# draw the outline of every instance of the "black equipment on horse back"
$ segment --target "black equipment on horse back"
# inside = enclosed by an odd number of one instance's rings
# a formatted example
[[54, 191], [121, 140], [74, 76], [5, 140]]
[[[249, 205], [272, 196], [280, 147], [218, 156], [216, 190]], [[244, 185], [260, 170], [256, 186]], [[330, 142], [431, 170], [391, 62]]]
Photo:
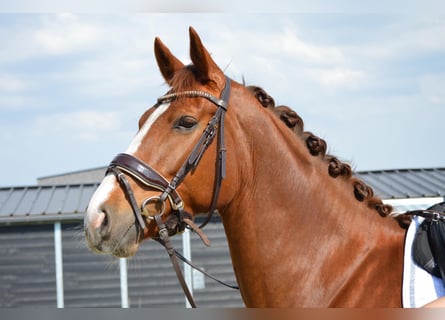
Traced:
[[416, 232], [412, 248], [412, 253], [413, 259], [417, 265], [431, 274], [441, 278], [445, 282], [445, 201], [434, 205], [426, 210], [420, 211], [412, 214], [424, 217], [425, 219], [421, 224]]

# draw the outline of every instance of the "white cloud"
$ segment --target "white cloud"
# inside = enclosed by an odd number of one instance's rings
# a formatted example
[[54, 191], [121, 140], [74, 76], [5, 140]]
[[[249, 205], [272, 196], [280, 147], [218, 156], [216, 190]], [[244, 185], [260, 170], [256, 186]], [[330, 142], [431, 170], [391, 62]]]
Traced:
[[357, 56], [370, 59], [389, 60], [397, 60], [433, 52], [445, 52], [445, 46], [445, 21], [442, 19], [437, 19], [430, 17], [415, 16], [408, 19], [403, 16], [393, 15], [393, 23], [387, 23], [380, 26], [375, 26], [373, 32], [378, 35], [369, 39], [364, 37], [360, 46], [354, 46], [350, 48]]
[[102, 38], [105, 28], [103, 24], [103, 19], [97, 18], [92, 18], [88, 15], [77, 16], [72, 14], [50, 14], [40, 15], [19, 15], [15, 24], [8, 28], [0, 28], [0, 39], [2, 42], [2, 50], [0, 50], [0, 64], [7, 64], [13, 62], [20, 62], [42, 57], [49, 57], [57, 55], [66, 55], [79, 52], [101, 48], [102, 42]]
[[[54, 77], [60, 77], [64, 81], [69, 81], [74, 92], [86, 97], [125, 96], [163, 82], [158, 78], [151, 76], [155, 64], [152, 51], [152, 38], [147, 33], [147, 29], [151, 28], [152, 19], [140, 15], [109, 16], [93, 19], [89, 19], [88, 15], [77, 16], [69, 14], [65, 14], [55, 17], [51, 15], [40, 29], [35, 34], [35, 39], [45, 55], [55, 55], [82, 52], [87, 53], [80, 57], [67, 57], [62, 69], [54, 71]], [[150, 83], [150, 79], [157, 79], [155, 83]]]
[[11, 93], [21, 91], [25, 88], [25, 84], [22, 80], [17, 77], [13, 75], [2, 74], [4, 75], [0, 75], [0, 93]]
[[421, 77], [419, 81], [420, 88], [421, 94], [425, 99], [434, 105], [438, 105], [445, 106], [445, 74], [437, 74], [435, 75], [426, 75]]
[[[149, 72], [153, 70], [153, 65], [148, 57], [129, 56], [121, 56], [117, 54], [110, 53], [97, 59], [93, 58], [82, 62], [70, 71], [70, 75], [76, 82], [78, 87], [76, 88], [81, 94], [91, 96], [128, 96], [137, 91], [149, 88], [154, 85], [160, 83], [160, 78], [151, 76]], [[155, 79], [158, 81], [149, 83]]]
[[114, 112], [86, 111], [77, 111], [75, 112], [69, 112], [40, 116], [36, 118], [32, 129], [36, 135], [50, 137], [53, 135], [64, 135], [70, 139], [75, 140], [85, 140], [90, 141], [99, 140], [102, 135], [116, 131], [120, 128], [120, 122], [118, 113]]
[[441, 19], [430, 18], [428, 19], [416, 21], [401, 40], [404, 45], [404, 49], [411, 50], [417, 53], [419, 50], [426, 51], [445, 51], [445, 22], [443, 18]]
[[307, 74], [313, 79], [329, 90], [333, 90], [341, 88], [350, 89], [354, 89], [359, 87], [364, 83], [366, 79], [366, 74], [362, 71], [349, 69], [347, 68], [336, 67], [332, 68], [317, 69], [315, 68], [308, 70]]
[[23, 109], [26, 104], [26, 102], [25, 104], [26, 99], [20, 95], [6, 95], [2, 94], [1, 96], [0, 94], [0, 111], [10, 111], [14, 110]]
[[0, 74], [0, 111], [11, 110], [15, 110], [19, 108], [23, 107], [24, 103], [26, 99], [23, 95], [23, 92], [26, 91], [27, 87], [26, 83], [21, 79], [17, 76], [9, 74]]
[[34, 32], [34, 40], [38, 48], [41, 48], [41, 53], [54, 54], [65, 54], [78, 51], [96, 46], [102, 34], [100, 28], [92, 24], [81, 21], [75, 15], [69, 14], [60, 14], [48, 19], [42, 28], [38, 29]]
[[[342, 88], [356, 88], [362, 84], [366, 76], [364, 71], [352, 66], [354, 59], [353, 52], [344, 51], [345, 46], [337, 45], [334, 41], [329, 43], [312, 39], [307, 36], [304, 24], [300, 24], [291, 16], [282, 15], [273, 17], [265, 16], [253, 17], [251, 21], [246, 21], [246, 26], [241, 26], [229, 23], [216, 32], [216, 36], [205, 30], [202, 36], [204, 42], [221, 68], [225, 68], [228, 63], [227, 73], [239, 82], [244, 76], [248, 83], [262, 86], [273, 94], [287, 95], [287, 99], [282, 102], [289, 100], [289, 92], [297, 93], [301, 96], [303, 88], [314, 90], [338, 90]], [[261, 27], [253, 28], [249, 25], [255, 22], [255, 18], [266, 25], [270, 22], [270, 27]], [[308, 87], [309, 83], [312, 88]]]
[[340, 48], [335, 46], [321, 45], [313, 44], [298, 37], [296, 31], [288, 27], [281, 33], [277, 35], [280, 43], [285, 54], [297, 60], [302, 60], [307, 63], [324, 64], [340, 63], [344, 60], [344, 56]]

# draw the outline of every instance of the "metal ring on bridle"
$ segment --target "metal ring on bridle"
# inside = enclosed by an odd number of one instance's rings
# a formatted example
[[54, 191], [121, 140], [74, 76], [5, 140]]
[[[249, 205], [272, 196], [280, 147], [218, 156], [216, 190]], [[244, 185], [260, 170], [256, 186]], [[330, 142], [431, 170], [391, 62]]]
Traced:
[[155, 219], [154, 218], [154, 215], [150, 215], [148, 211], [146, 209], [147, 205], [159, 203], [161, 206], [160, 210], [155, 214], [161, 216], [164, 214], [165, 210], [165, 202], [158, 196], [153, 196], [146, 199], [142, 202], [141, 209], [142, 215], [146, 217], [151, 220]]

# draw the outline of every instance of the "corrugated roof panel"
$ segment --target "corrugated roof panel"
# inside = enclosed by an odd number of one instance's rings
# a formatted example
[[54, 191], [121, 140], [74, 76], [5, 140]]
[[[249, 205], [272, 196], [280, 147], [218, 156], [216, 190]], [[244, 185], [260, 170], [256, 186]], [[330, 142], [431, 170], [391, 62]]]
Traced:
[[380, 197], [385, 198], [391, 198], [395, 196], [400, 196], [400, 189], [393, 185], [392, 181], [387, 179], [383, 176], [382, 176], [381, 172], [364, 172], [362, 173], [357, 173], [357, 176], [362, 179], [373, 188], [375, 194]]
[[95, 192], [99, 185], [99, 183], [95, 184], [87, 184], [81, 185], [82, 192], [79, 198], [78, 208], [77, 210], [78, 212], [82, 212], [86, 210], [88, 204], [94, 192]]
[[14, 215], [19, 204], [21, 199], [23, 198], [24, 192], [24, 188], [16, 188], [18, 189], [12, 188], [14, 189], [8, 190], [9, 195], [3, 205], [1, 209], [2, 213], [7, 216]]
[[52, 191], [53, 187], [38, 187], [39, 195], [35, 202], [34, 203], [30, 212], [31, 215], [38, 215], [43, 214], [45, 213], [47, 208], [53, 192]]
[[0, 212], [1, 212], [3, 207], [13, 190], [12, 188], [6, 188], [1, 191], [3, 192], [0, 192]]
[[404, 174], [404, 178], [412, 182], [412, 186], [415, 187], [418, 194], [422, 194], [424, 196], [438, 195], [437, 190], [431, 182], [431, 181], [427, 179], [423, 171], [412, 170]]
[[399, 176], [409, 182], [413, 188], [415, 188], [416, 192], [415, 197], [422, 197], [441, 196], [445, 195], [445, 171], [441, 169], [412, 169], [410, 170], [400, 170]]
[[389, 175], [384, 174], [380, 173], [373, 173], [376, 177], [377, 175], [380, 182], [380, 185], [385, 192], [385, 197], [391, 198], [396, 197], [407, 197], [406, 189], [402, 188], [400, 184], [395, 182], [393, 178]]
[[439, 168], [437, 169], [410, 169], [396, 170], [374, 171], [360, 172], [355, 174], [369, 184], [374, 189], [375, 194], [385, 199], [398, 198], [409, 198], [426, 197], [445, 196], [445, 168]]
[[431, 182], [440, 190], [442, 190], [445, 185], [445, 170], [439, 169], [435, 170], [426, 170], [425, 173], [424, 172], [426, 178]]
[[356, 176], [367, 184], [373, 186], [373, 191], [374, 189], [375, 194], [382, 196], [384, 193], [383, 189], [379, 187], [380, 181], [379, 183], [378, 178], [370, 174], [362, 174], [358, 173], [354, 175]]
[[81, 195], [82, 191], [80, 185], [75, 185], [67, 189], [67, 195], [64, 203], [62, 209], [61, 207], [61, 212], [78, 212], [79, 203], [79, 199]]
[[38, 196], [38, 189], [34, 188], [25, 188], [23, 197], [15, 210], [14, 215], [21, 215], [21, 216], [30, 214], [32, 207]]
[[394, 172], [389, 172], [381, 177], [383, 179], [391, 183], [393, 187], [398, 189], [399, 191], [399, 196], [404, 197], [410, 197], [408, 198], [419, 196], [418, 190], [416, 186], [415, 186], [406, 179], [405, 175], [401, 175], [399, 171], [392, 171]]
[[14, 188], [0, 188], [0, 223], [2, 218], [8, 220], [14, 219], [19, 221], [21, 216], [25, 221], [30, 219], [39, 220], [39, 217], [58, 215], [59, 216], [63, 215], [67, 216], [77, 213], [83, 213], [92, 195], [97, 188], [98, 184], [91, 184], [81, 185], [75, 185], [45, 186], [16, 187]]
[[65, 201], [67, 197], [67, 190], [68, 190], [67, 186], [56, 186], [53, 188], [53, 192], [47, 208], [45, 213], [48, 214], [57, 214], [62, 213], [62, 209], [64, 205]]
[[380, 191], [380, 189], [375, 186], [376, 182], [376, 179], [372, 176], [368, 174], [364, 174], [356, 173], [353, 175], [365, 182], [366, 184], [374, 186], [373, 187], [373, 189], [375, 193], [379, 193]]
[[416, 194], [418, 194], [418, 188], [408, 177], [409, 172], [407, 171], [394, 171], [389, 173], [389, 174], [383, 177], [389, 180], [389, 179], [398, 187], [399, 191], [400, 192], [407, 197], [411, 197]]

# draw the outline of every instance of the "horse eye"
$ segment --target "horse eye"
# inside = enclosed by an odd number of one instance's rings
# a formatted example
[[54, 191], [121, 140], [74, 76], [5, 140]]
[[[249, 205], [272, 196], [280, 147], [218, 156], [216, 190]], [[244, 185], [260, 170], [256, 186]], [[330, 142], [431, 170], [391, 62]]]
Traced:
[[194, 117], [190, 116], [183, 116], [176, 122], [175, 127], [175, 128], [182, 129], [191, 129], [195, 127], [198, 122]]

